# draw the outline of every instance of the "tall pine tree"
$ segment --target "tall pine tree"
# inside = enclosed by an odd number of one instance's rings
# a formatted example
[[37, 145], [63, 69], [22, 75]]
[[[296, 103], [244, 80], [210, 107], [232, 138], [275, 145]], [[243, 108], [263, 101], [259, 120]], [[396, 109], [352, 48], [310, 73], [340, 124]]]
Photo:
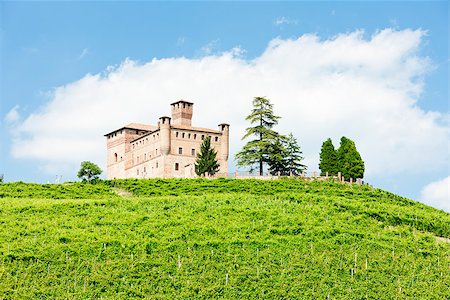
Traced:
[[246, 133], [242, 139], [245, 139], [252, 136], [254, 139], [248, 142], [239, 153], [236, 154], [237, 166], [249, 166], [251, 171], [255, 170], [255, 166], [259, 166], [259, 175], [263, 176], [263, 167], [264, 163], [269, 163], [271, 155], [280, 135], [271, 128], [277, 124], [280, 117], [273, 114], [273, 106], [268, 99], [261, 97], [255, 97], [253, 101], [253, 108], [250, 115], [245, 118], [255, 126], [246, 128]]
[[198, 176], [205, 176], [207, 173], [210, 177], [218, 172], [220, 166], [218, 162], [216, 157], [217, 153], [211, 146], [211, 137], [207, 136], [202, 143], [200, 151], [197, 155], [195, 166], [195, 171]]
[[365, 169], [364, 163], [359, 153], [356, 148], [355, 143], [351, 140], [345, 137], [341, 137], [340, 146], [337, 151], [337, 155], [338, 169], [344, 177], [348, 179], [351, 178], [363, 178]]
[[301, 174], [301, 173], [308, 168], [300, 162], [303, 160], [301, 148], [291, 132], [287, 137], [280, 135], [276, 142], [272, 146], [269, 162], [268, 161], [269, 168], [269, 172], [273, 175], [277, 175], [278, 173], [283, 176], [287, 176], [291, 174], [297, 176]]
[[319, 168], [321, 172], [321, 176], [325, 176], [327, 171], [329, 175], [336, 175], [338, 171], [337, 162], [337, 154], [331, 139], [329, 137], [327, 140], [323, 142], [320, 154], [320, 159]]

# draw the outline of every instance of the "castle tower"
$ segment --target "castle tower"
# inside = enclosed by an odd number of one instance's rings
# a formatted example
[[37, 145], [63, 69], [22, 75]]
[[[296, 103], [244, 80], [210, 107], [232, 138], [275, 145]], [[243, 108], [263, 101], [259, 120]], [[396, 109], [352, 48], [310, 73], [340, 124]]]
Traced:
[[170, 134], [171, 130], [170, 126], [171, 122], [171, 118], [166, 116], [164, 116], [159, 118], [160, 120], [159, 127], [160, 125], [160, 140], [161, 154], [163, 155], [167, 155], [170, 153], [171, 147], [171, 141]]
[[229, 148], [229, 126], [231, 125], [224, 123], [222, 123], [217, 126], [219, 126], [219, 130], [222, 132], [221, 147], [221, 158], [223, 161], [227, 161], [228, 160]]
[[173, 125], [180, 125], [191, 126], [191, 123], [193, 111], [193, 103], [182, 100], [179, 100], [179, 101], [172, 103], [171, 106], [172, 119]]

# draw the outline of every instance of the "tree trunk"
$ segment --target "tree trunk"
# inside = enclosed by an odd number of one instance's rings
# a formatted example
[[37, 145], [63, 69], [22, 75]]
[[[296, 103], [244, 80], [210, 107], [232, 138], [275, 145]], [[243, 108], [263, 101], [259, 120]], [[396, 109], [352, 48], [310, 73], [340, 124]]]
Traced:
[[[263, 162], [262, 157], [260, 157], [259, 164], [260, 164], [259, 167], [259, 175], [262, 176], [263, 176]], [[260, 116], [260, 125], [262, 128], [262, 116]], [[260, 136], [259, 137], [261, 142], [262, 140], [262, 132], [260, 132]]]

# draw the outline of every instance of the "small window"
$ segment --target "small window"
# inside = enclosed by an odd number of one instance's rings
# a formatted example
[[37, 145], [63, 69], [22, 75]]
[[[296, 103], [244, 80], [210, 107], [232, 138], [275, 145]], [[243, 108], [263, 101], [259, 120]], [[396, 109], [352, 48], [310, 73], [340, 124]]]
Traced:
[[176, 138], [178, 138], [179, 134], [179, 132], [176, 132]]
[[121, 162], [123, 159], [122, 155], [120, 158]]
[[156, 162], [156, 168], [158, 168], [158, 162]]
[[158, 153], [158, 149], [155, 150], [155, 154], [157, 157]]
[[144, 174], [146, 171], [146, 167], [144, 165], [143, 170]]
[[147, 158], [147, 154], [144, 154], [144, 159], [146, 162]]
[[188, 134], [188, 139], [192, 138], [191, 137], [191, 133]]
[[182, 133], [182, 138], [185, 138], [185, 133]]
[[218, 142], [218, 139], [220, 138], [216, 137], [215, 138], [215, 142]]
[[197, 134], [194, 134], [194, 139], [196, 139], [197, 138]]
[[175, 171], [178, 171], [179, 169], [179, 163], [175, 163]]
[[201, 134], [201, 138], [203, 141], [205, 136], [203, 134], [202, 136]]
[[182, 147], [179, 147], [178, 150], [178, 154], [182, 154]]
[[139, 132], [140, 131], [136, 130], [136, 134], [139, 134]]
[[195, 149], [191, 149], [191, 152], [192, 156], [195, 156]]
[[139, 175], [139, 169], [137, 169], [137, 175]]
[[116, 153], [114, 153], [114, 158], [116, 163], [118, 160], [118, 154]]

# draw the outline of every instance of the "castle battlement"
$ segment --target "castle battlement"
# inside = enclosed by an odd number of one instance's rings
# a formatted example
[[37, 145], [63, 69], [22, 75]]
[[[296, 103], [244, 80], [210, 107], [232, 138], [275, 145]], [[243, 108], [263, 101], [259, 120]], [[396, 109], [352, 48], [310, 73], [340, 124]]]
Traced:
[[193, 103], [181, 100], [171, 104], [171, 117], [165, 116], [160, 117], [157, 126], [136, 123], [132, 123], [106, 134], [107, 144], [107, 179], [122, 178], [151, 178], [158, 177], [162, 178], [181, 177], [191, 178], [195, 176], [194, 166], [198, 152], [203, 141], [207, 136], [211, 136], [211, 145], [217, 152], [217, 159], [220, 165], [219, 176], [225, 176], [228, 172], [229, 130], [229, 125], [224, 123], [218, 125], [218, 130], [196, 127], [192, 127]]

